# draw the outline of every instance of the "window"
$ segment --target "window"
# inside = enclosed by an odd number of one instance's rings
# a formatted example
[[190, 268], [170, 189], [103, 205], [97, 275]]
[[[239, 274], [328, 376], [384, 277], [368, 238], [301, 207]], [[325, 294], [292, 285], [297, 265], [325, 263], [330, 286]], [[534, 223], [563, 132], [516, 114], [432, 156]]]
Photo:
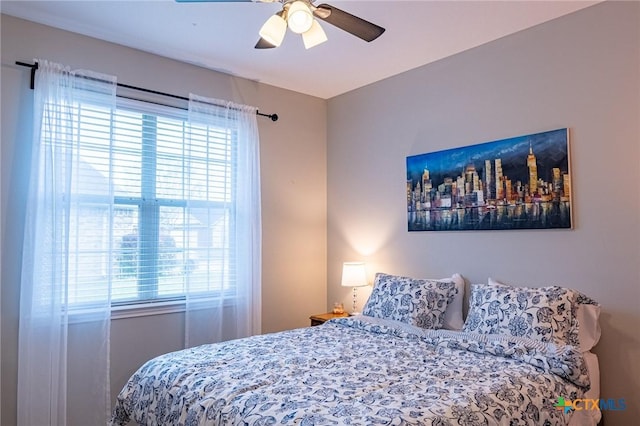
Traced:
[[233, 220], [237, 129], [232, 128], [189, 124], [186, 111], [120, 98], [116, 113], [86, 102], [78, 104], [70, 127], [75, 139], [74, 179], [69, 189], [71, 218], [68, 227], [69, 254], [68, 269], [69, 282], [67, 299], [70, 307], [81, 307], [91, 303], [96, 286], [111, 286], [112, 304], [131, 304], [182, 299], [188, 284], [190, 291], [234, 293], [235, 284], [235, 257]]

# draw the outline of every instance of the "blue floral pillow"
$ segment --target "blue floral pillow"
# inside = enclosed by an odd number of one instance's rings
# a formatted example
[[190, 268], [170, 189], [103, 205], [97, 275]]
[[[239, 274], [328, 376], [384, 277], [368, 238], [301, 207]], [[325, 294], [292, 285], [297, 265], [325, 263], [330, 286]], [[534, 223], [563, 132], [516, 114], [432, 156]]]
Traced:
[[376, 273], [373, 290], [361, 313], [368, 316], [399, 321], [427, 329], [437, 329], [442, 327], [447, 305], [452, 302], [458, 291], [454, 281], [419, 279], [390, 275], [382, 273]]
[[512, 287], [504, 285], [473, 284], [471, 290], [469, 313], [462, 331], [484, 334], [501, 334], [528, 338], [548, 343], [578, 345], [578, 326], [576, 318], [576, 303], [577, 293], [569, 289], [556, 286], [533, 288]]
[[[598, 302], [577, 290], [573, 289], [567, 290], [574, 293], [575, 301], [574, 317], [577, 322], [576, 326], [579, 348], [581, 352], [590, 351], [598, 342], [600, 338], [601, 332], [599, 321], [601, 307]], [[490, 278], [488, 280], [489, 285], [497, 285], [510, 286]]]

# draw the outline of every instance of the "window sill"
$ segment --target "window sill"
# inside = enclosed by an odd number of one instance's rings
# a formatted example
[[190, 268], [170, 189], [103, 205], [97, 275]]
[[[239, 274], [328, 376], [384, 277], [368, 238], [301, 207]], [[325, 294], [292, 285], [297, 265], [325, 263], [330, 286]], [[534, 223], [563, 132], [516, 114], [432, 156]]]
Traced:
[[173, 301], [134, 304], [117, 306], [112, 306], [111, 311], [111, 319], [114, 320], [122, 319], [145, 316], [160, 315], [184, 312], [186, 303], [184, 300], [171, 300]]
[[[183, 299], [127, 304], [111, 306], [110, 315], [110, 320], [115, 320], [148, 316], [181, 313], [186, 311], [187, 301]], [[72, 310], [69, 314], [69, 323], [78, 323], [104, 320], [104, 309], [86, 309], [78, 309]], [[191, 309], [195, 310], [234, 306], [239, 302], [234, 298], [226, 298], [222, 300], [216, 297], [211, 298], [195, 299], [191, 304]], [[212, 305], [211, 301], [216, 301], [218, 305]]]

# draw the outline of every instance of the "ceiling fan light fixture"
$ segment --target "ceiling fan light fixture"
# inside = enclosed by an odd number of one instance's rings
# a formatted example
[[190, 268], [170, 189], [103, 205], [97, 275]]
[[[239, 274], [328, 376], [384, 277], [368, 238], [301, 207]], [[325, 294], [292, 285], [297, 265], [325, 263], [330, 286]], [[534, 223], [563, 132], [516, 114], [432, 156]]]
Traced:
[[287, 22], [290, 29], [295, 33], [302, 34], [310, 30], [314, 20], [310, 9], [306, 2], [298, 0], [291, 3], [288, 9], [287, 16]]
[[311, 27], [308, 31], [302, 34], [304, 45], [307, 50], [311, 48], [327, 41], [328, 39], [324, 31], [316, 19], [313, 20]]
[[285, 35], [287, 26], [287, 22], [278, 14], [277, 14], [270, 17], [265, 23], [262, 27], [259, 32], [260, 37], [261, 37], [269, 43], [277, 47], [281, 45]]

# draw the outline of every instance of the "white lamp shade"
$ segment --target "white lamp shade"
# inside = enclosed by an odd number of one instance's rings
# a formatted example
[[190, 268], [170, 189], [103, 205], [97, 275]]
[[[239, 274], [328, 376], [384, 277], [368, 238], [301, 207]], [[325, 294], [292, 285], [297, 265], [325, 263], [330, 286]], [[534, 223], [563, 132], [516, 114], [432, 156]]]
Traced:
[[287, 24], [285, 20], [281, 16], [277, 15], [273, 15], [268, 19], [262, 27], [259, 32], [260, 37], [261, 37], [269, 43], [277, 47], [280, 46], [284, 38], [286, 32]]
[[316, 19], [314, 19], [311, 28], [306, 32], [302, 34], [302, 36], [305, 48], [309, 49], [322, 43], [327, 41], [327, 37], [324, 31]]
[[310, 10], [306, 3], [302, 1], [294, 1], [290, 6], [287, 13], [287, 20], [289, 28], [294, 32], [300, 34], [307, 32], [312, 26], [314, 20]]
[[341, 285], [347, 287], [355, 287], [366, 286], [367, 282], [365, 266], [364, 262], [345, 262], [343, 265], [342, 278]]

